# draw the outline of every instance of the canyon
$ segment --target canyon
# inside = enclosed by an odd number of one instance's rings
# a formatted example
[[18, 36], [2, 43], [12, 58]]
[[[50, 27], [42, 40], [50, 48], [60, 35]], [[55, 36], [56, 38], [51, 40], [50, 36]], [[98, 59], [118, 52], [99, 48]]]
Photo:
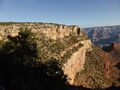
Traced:
[[[67, 77], [65, 79], [69, 86], [81, 86], [85, 88], [94, 89], [105, 89], [110, 87], [115, 84], [113, 79], [119, 79], [117, 78], [111, 78], [113, 77], [112, 70], [113, 70], [115, 65], [111, 64], [113, 59], [111, 56], [94, 45], [88, 37], [86, 33], [80, 30], [80, 27], [76, 26], [77, 25], [68, 26], [60, 24], [46, 23], [29, 23], [0, 23], [0, 57], [1, 57], [5, 65], [4, 66], [0, 64], [1, 68], [5, 68], [5, 70], [0, 69], [0, 72], [4, 72], [0, 77], [0, 83], [2, 87], [2, 83], [4, 88], [8, 88], [14, 90], [16, 89], [19, 90], [17, 87], [19, 87], [25, 90], [26, 89], [37, 88], [36, 90], [40, 89], [41, 88], [48, 88], [46, 87], [42, 87], [42, 85], [42, 84], [46, 83], [43, 86], [48, 86], [47, 85], [53, 89], [54, 90], [59, 90], [60, 85], [56, 83], [60, 82], [61, 81], [54, 82], [56, 85], [56, 87], [53, 87], [51, 82], [47, 82], [42, 83], [41, 79], [39, 76], [44, 77], [46, 82], [46, 76], [50, 78], [50, 80], [55, 80], [63, 78], [63, 76], [61, 77], [59, 76], [64, 75]], [[19, 64], [25, 66], [23, 67], [29, 66], [33, 71], [30, 71], [31, 75], [27, 74], [30, 78], [30, 82], [27, 82], [25, 77], [26, 75], [24, 71], [22, 68], [21, 73], [19, 76], [19, 71], [14, 73], [14, 69], [10, 70], [5, 66], [9, 63], [10, 64], [9, 68], [16, 67], [15, 71], [17, 71], [17, 67], [20, 69]], [[40, 67], [44, 69], [40, 71], [38, 67]], [[42, 67], [42, 65], [47, 67], [47, 69]], [[37, 77], [34, 77], [35, 74], [38, 73]], [[17, 75], [18, 73], [18, 77], [12, 77]], [[13, 88], [14, 85], [16, 85], [16, 88]], [[6, 78], [10, 79], [10, 81], [6, 81], [8, 80]], [[9, 78], [6, 74], [10, 75]], [[55, 69], [54, 66], [58, 66]], [[7, 73], [7, 70], [11, 71]], [[25, 75], [22, 76], [22, 74], [25, 74]], [[38, 68], [36, 69], [34, 70], [34, 68]], [[7, 62], [4, 61], [5, 59]], [[43, 70], [44, 74], [42, 72]], [[2, 79], [5, 78], [5, 80]], [[21, 78], [21, 80], [18, 79]], [[36, 83], [36, 85], [33, 84]], [[17, 63], [18, 65], [16, 66]]]
[[120, 42], [120, 25], [117, 25], [113, 26], [106, 26], [96, 27], [84, 28], [83, 31], [85, 31], [88, 35], [88, 36], [92, 41], [95, 45], [100, 46], [110, 45], [111, 43], [115, 43]]

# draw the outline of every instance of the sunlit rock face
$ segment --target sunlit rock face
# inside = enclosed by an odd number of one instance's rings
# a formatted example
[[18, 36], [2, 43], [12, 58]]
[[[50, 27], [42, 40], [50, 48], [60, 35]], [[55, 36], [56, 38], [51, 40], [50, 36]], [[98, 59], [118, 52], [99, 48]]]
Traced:
[[74, 53], [68, 61], [64, 66], [64, 71], [66, 75], [67, 73], [69, 80], [67, 80], [71, 83], [69, 84], [74, 84], [74, 81], [77, 73], [84, 69], [84, 67], [86, 56], [86, 52], [93, 50], [92, 49], [92, 45], [90, 40], [84, 40], [86, 41], [81, 41], [82, 45], [83, 43], [83, 47], [81, 47], [78, 51]]
[[19, 31], [20, 31], [20, 30], [31, 29], [32, 32], [37, 32], [41, 33], [39, 32], [43, 33], [48, 37], [55, 40], [59, 38], [62, 38], [66, 36], [70, 36], [68, 35], [73, 32], [77, 34], [77, 30], [80, 29], [79, 27], [74, 25], [75, 26], [68, 26], [56, 24], [41, 23], [15, 23], [17, 24], [13, 23], [15, 24], [0, 25], [0, 31], [1, 29], [0, 34], [1, 37], [6, 37], [8, 35], [13, 36], [17, 36]]

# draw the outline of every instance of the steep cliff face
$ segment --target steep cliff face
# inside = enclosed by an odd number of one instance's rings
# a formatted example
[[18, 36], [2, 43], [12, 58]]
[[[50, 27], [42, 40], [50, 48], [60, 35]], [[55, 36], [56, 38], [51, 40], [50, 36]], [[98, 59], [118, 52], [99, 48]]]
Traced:
[[99, 46], [104, 45], [109, 45], [114, 42], [119, 42], [120, 40], [120, 25], [115, 25], [117, 26], [107, 26], [99, 27], [85, 28], [84, 31], [88, 34], [89, 38], [93, 41], [93, 43]]
[[81, 42], [83, 45], [83, 47], [79, 48], [77, 52], [74, 53], [68, 61], [68, 62], [64, 64], [64, 69], [63, 69], [65, 74], [67, 74], [69, 79], [68, 78], [69, 83], [73, 85], [74, 83], [75, 78], [77, 73], [81, 71], [82, 70], [84, 70], [84, 66], [86, 57], [86, 52], [93, 50], [92, 49], [91, 41], [89, 40], [84, 40], [86, 41], [81, 41]]
[[5, 23], [5, 25], [0, 25], [0, 31], [1, 29], [0, 34], [1, 38], [0, 36], [1, 40], [2, 38], [8, 36], [6, 35], [14, 36], [18, 35], [18, 34], [20, 30], [31, 29], [32, 32], [44, 33], [46, 36], [50, 38], [55, 40], [59, 38], [62, 38], [66, 36], [70, 36], [68, 35], [72, 32], [77, 33], [77, 30], [80, 28], [77, 26], [69, 26], [54, 24], [40, 23], [17, 23], [9, 24]]
[[[101, 50], [94, 47], [93, 46], [93, 50], [89, 52], [86, 53], [86, 58], [85, 62], [86, 61], [85, 63], [84, 70], [82, 70], [76, 74], [76, 76], [75, 83], [73, 83], [77, 86], [82, 86], [88, 88], [93, 88], [91, 89], [99, 88], [104, 89], [109, 87], [112, 86], [112, 80], [111, 76], [112, 77], [111, 73], [112, 69], [111, 59], [110, 56], [103, 52]], [[106, 55], [107, 57], [107, 58], [105, 57]]]
[[[20, 31], [23, 30], [27, 29], [28, 31], [29, 29], [34, 33], [41, 33], [45, 35], [45, 37], [47, 37], [53, 40], [56, 40], [61, 39], [63, 42], [64, 37], [70, 38], [71, 37], [70, 34], [74, 34], [73, 38], [76, 37], [76, 39], [81, 39], [74, 43], [70, 43], [72, 44], [66, 47], [68, 48], [64, 50], [65, 53], [61, 52], [60, 54], [63, 54], [62, 57], [64, 57], [64, 54], [67, 53], [67, 51], [71, 50], [78, 46], [78, 44], [82, 43], [80, 44], [84, 45], [82, 47], [78, 47], [76, 51], [73, 53], [71, 53], [70, 59], [68, 59], [66, 63], [64, 65], [63, 69], [65, 74], [69, 76], [67, 77], [71, 80], [68, 80], [69, 83], [73, 84], [74, 82], [75, 77], [78, 72], [83, 69], [84, 69], [85, 60], [86, 54], [86, 52], [93, 50], [92, 49], [91, 41], [88, 39], [89, 40], [84, 39], [88, 37], [84, 35], [86, 34], [82, 32], [80, 32], [80, 28], [77, 26], [70, 26], [50, 24], [41, 23], [41, 24], [36, 23], [36, 24], [33, 23], [29, 24], [25, 23], [23, 24], [18, 24], [4, 25], [6, 26], [2, 25], [0, 26], [1, 30], [0, 32], [1, 34], [1, 39], [3, 38], [7, 38], [8, 35], [13, 37], [17, 36]], [[69, 44], [71, 40], [68, 42], [64, 42]], [[51, 57], [54, 55], [49, 56]], [[41, 38], [43, 38], [42, 36]], [[58, 47], [57, 45], [56, 47]], [[39, 41], [38, 42], [39, 44]]]
[[[112, 62], [115, 67], [115, 68], [113, 68], [114, 73], [113, 73], [114, 82], [116, 86], [119, 86], [120, 87], [120, 80], [119, 79], [120, 79], [120, 43], [116, 43], [114, 44], [114, 48], [110, 52], [107, 53], [111, 54], [112, 57], [114, 58]], [[115, 73], [115, 74], [114, 74]]]
[[[15, 43], [15, 47], [19, 47], [19, 44], [17, 40], [21, 39], [21, 36], [17, 36], [19, 35], [19, 33], [28, 31], [32, 32], [31, 36], [29, 36], [28, 40], [31, 44], [35, 43], [36, 46], [37, 58], [35, 62], [37, 63], [42, 62], [45, 64], [50, 61], [53, 60], [57, 60], [60, 65], [60, 67], [63, 71], [66, 76], [67, 74], [67, 82], [72, 85], [81, 86], [81, 85], [88, 88], [106, 88], [110, 86], [112, 82], [111, 82], [110, 78], [105, 77], [105, 75], [107, 74], [103, 73], [107, 71], [104, 66], [106, 65], [103, 58], [99, 54], [97, 50], [93, 48], [91, 41], [84, 32], [80, 31], [80, 28], [77, 26], [68, 26], [56, 24], [38, 23], [18, 23], [6, 24], [7, 23], [0, 25], [0, 38], [2, 43], [9, 42], [8, 37], [12, 37], [13, 39], [15, 36], [15, 39], [18, 44]], [[55, 74], [59, 73], [56, 70]], [[23, 39], [19, 42], [21, 43]], [[10, 51], [14, 52], [14, 50], [12, 50]], [[22, 34], [23, 36], [25, 35], [23, 34]], [[109, 73], [108, 76], [110, 76]], [[109, 64], [108, 67], [109, 69]]]

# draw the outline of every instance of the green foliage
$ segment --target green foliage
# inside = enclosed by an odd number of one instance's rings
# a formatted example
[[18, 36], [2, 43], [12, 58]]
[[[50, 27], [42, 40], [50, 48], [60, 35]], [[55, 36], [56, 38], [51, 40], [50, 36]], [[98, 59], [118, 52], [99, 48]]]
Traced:
[[71, 59], [70, 58], [74, 52], [73, 53], [72, 49], [69, 49], [64, 55], [62, 58], [62, 62], [65, 63], [69, 60], [67, 59]]
[[[62, 90], [66, 88], [66, 77], [61, 69], [59, 61], [54, 58], [46, 58], [47, 60], [45, 63], [36, 61], [39, 59], [40, 59], [38, 56], [38, 51], [40, 50], [41, 52], [40, 47], [38, 50], [37, 43], [36, 38], [35, 34], [34, 34], [29, 31], [21, 31], [18, 36], [14, 37], [12, 37], [8, 36], [8, 41], [2, 45], [0, 52], [0, 74], [0, 84], [4, 86], [7, 90], [48, 90], [49, 88], [53, 90]], [[43, 51], [43, 54], [41, 54], [39, 52], [39, 55], [41, 55], [41, 58], [42, 59], [45, 53], [43, 49]], [[47, 43], [45, 40], [44, 44]], [[42, 48], [42, 45], [41, 46]]]
[[63, 51], [64, 51], [66, 47], [59, 39], [57, 40], [56, 41], [56, 42], [50, 45], [49, 48], [52, 53], [60, 54], [62, 50]]
[[70, 33], [70, 35], [63, 38], [63, 43], [67, 44], [66, 45], [66, 46], [70, 46], [74, 44], [79, 42], [80, 41], [79, 38], [81, 37], [79, 37], [73, 33]]
[[83, 45], [84, 44], [79, 43], [78, 46], [75, 46], [71, 49], [70, 49], [67, 51], [66, 52], [62, 58], [62, 61], [61, 59], [62, 63], [65, 63], [71, 58], [72, 54], [73, 54], [80, 49]]
[[[96, 48], [92, 48], [94, 49], [90, 52], [87, 52], [86, 56], [86, 60], [84, 68], [84, 70], [80, 71], [77, 75], [76, 77], [78, 77], [76, 78], [82, 82], [77, 82], [79, 83], [83, 85], [83, 86], [87, 86], [89, 88], [93, 88], [93, 89], [97, 88], [101, 89], [108, 85], [109, 86], [108, 84], [110, 83], [106, 77], [105, 76], [104, 67], [104, 63], [101, 57], [98, 53], [98, 50]], [[86, 79], [87, 77], [87, 81]]]
[[[51, 58], [51, 56], [57, 58], [61, 59], [62, 60], [59, 60], [63, 62], [68, 60], [72, 54], [78, 50], [82, 45], [80, 44], [77, 45], [79, 46], [75, 46], [71, 49], [73, 50], [69, 50], [67, 51], [65, 50], [68, 48], [80, 42], [80, 40], [78, 36], [74, 34], [71, 33], [70, 36], [67, 36], [61, 39], [54, 40], [49, 38], [44, 35], [46, 34], [40, 33], [38, 34], [36, 34], [36, 38], [37, 46], [38, 55], [39, 59], [37, 60], [45, 62]], [[60, 54], [64, 52], [62, 51], [66, 51], [67, 52], [64, 56], [60, 58]]]
[[[0, 69], [0, 73], [4, 71], [4, 73], [0, 75], [0, 83], [5, 83], [5, 86], [13, 90], [33, 90], [33, 88], [36, 90], [40, 90], [41, 88], [45, 90], [47, 90], [50, 88], [53, 90], [58, 90], [66, 87], [67, 81], [67, 79], [62, 70], [62, 66], [64, 62], [65, 64], [69, 58], [70, 60], [70, 58], [74, 52], [75, 52], [83, 45], [79, 44], [77, 43], [79, 43], [78, 36], [77, 36], [74, 34], [70, 34], [70, 36], [65, 37], [61, 39], [54, 40], [47, 37], [45, 34], [41, 33], [32, 33], [28, 28], [23, 26], [22, 28], [21, 26], [18, 36], [14, 37], [8, 36], [7, 39], [9, 39], [5, 42], [4, 43], [2, 42], [0, 50], [0, 58], [2, 58], [0, 65], [0, 67], [5, 69]], [[65, 52], [63, 56], [59, 56], [64, 52]], [[74, 46], [74, 44], [78, 44], [79, 45], [75, 46]], [[8, 87], [10, 86], [6, 83], [9, 83], [11, 87]], [[9, 77], [6, 75], [10, 75]], [[25, 84], [22, 86], [20, 85]], [[11, 86], [14, 85], [15, 87]], [[20, 81], [19, 79], [20, 77]]]
[[19, 28], [20, 32], [24, 32], [24, 33], [32, 31], [29, 29], [28, 28], [27, 26], [22, 26]]
[[5, 26], [7, 26], [15, 24], [23, 24], [21, 25], [25, 24], [21, 22], [0, 22], [0, 25]]
[[0, 40], [0, 46], [1, 48], [4, 43], [4, 40]]
[[4, 26], [9, 25], [13, 24], [11, 23], [13, 22], [0, 22], [0, 25]]

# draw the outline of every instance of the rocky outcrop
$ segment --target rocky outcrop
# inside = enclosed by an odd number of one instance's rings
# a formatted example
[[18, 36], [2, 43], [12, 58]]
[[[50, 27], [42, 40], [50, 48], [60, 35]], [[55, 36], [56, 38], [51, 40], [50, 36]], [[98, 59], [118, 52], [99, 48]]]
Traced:
[[109, 56], [105, 53], [100, 50], [100, 49], [93, 47], [93, 50], [91, 51], [86, 53], [86, 57], [84, 69], [77, 73], [76, 75], [75, 82], [74, 81], [75, 86], [82, 86], [87, 88], [96, 89], [98, 88], [105, 89], [112, 86], [112, 77], [111, 73], [112, 69], [111, 66], [112, 68], [111, 60], [110, 56]]
[[22, 30], [31, 29], [32, 32], [40, 32], [38, 33], [42, 32], [43, 33], [48, 37], [55, 40], [59, 38], [62, 38], [66, 36], [69, 36], [70, 32], [71, 34], [72, 32], [77, 34], [77, 30], [79, 30], [81, 29], [77, 26], [68, 26], [55, 24], [43, 23], [20, 23], [18, 24], [3, 25], [0, 25], [0, 34], [1, 38], [0, 36], [1, 40], [4, 36], [4, 38], [8, 35], [13, 36], [17, 36], [20, 31]]
[[[13, 37], [17, 36], [20, 31], [29, 30], [31, 30], [31, 32], [36, 33], [41, 33], [45, 35], [47, 37], [54, 40], [61, 39], [61, 41], [65, 37], [69, 38], [71, 33], [75, 33], [73, 34], [77, 37], [76, 40], [79, 36], [80, 41], [79, 41], [74, 44], [75, 43], [71, 43], [71, 44], [65, 51], [64, 49], [64, 54], [62, 51], [62, 56], [64, 56], [65, 52], [66, 54], [68, 50], [71, 50], [75, 48], [73, 46], [77, 47], [77, 44], [81, 43], [82, 45], [83, 43], [83, 46], [79, 48], [78, 49], [75, 53], [72, 53], [72, 54], [65, 64], [64, 65], [64, 69], [63, 67], [64, 72], [68, 77], [70, 80], [67, 81], [71, 84], [75, 83], [74, 82], [74, 80], [77, 73], [82, 69], [83, 69], [83, 68], [85, 61], [85, 55], [87, 51], [92, 50], [92, 48], [91, 41], [89, 40], [85, 40], [83, 39], [87, 38], [86, 34], [80, 31], [80, 28], [77, 26], [68, 26], [55, 24], [39, 23], [41, 24], [37, 23], [22, 23], [18, 24], [4, 25], [0, 25], [1, 40], [3, 38], [7, 38], [7, 36], [11, 36]], [[39, 44], [39, 41], [38, 42]]]
[[77, 73], [84, 69], [84, 67], [86, 56], [86, 52], [93, 50], [92, 49], [91, 41], [89, 40], [84, 40], [86, 41], [81, 41], [82, 45], [83, 43], [83, 47], [81, 47], [78, 51], [74, 53], [68, 61], [68, 62], [64, 64], [64, 69], [63, 69], [65, 74], [67, 74], [69, 79], [68, 80], [69, 83], [73, 85], [74, 83], [75, 78]]
[[[15, 50], [11, 50], [11, 49], [15, 49], [19, 47], [22, 48], [21, 44], [27, 48], [26, 43], [22, 42], [26, 39], [24, 35], [29, 35], [25, 33], [27, 33], [31, 32], [30, 36], [28, 37], [27, 38], [31, 46], [31, 49], [35, 48], [36, 54], [35, 60], [37, 66], [41, 62], [45, 64], [51, 61], [52, 60], [56, 60], [60, 65], [59, 67], [61, 68], [63, 72], [67, 77], [67, 81], [70, 85], [81, 86], [89, 88], [106, 88], [110, 86], [111, 86], [111, 82], [107, 77], [109, 77], [109, 75], [108, 73], [106, 78], [106, 76], [104, 72], [108, 71], [104, 68], [109, 68], [109, 61], [106, 60], [107, 64], [104, 63], [104, 59], [99, 54], [97, 50], [93, 48], [91, 41], [84, 32], [80, 31], [80, 28], [77, 26], [69, 26], [57, 24], [41, 23], [10, 23], [12, 24], [2, 23], [4, 24], [0, 25], [0, 38], [2, 42], [7, 42], [8, 40], [8, 46], [11, 39], [12, 40], [13, 40], [12, 48], [10, 47], [10, 51], [8, 52], [13, 54], [14, 51]], [[49, 67], [48, 69], [52, 71], [50, 72], [47, 72], [48, 75], [52, 72], [53, 76], [59, 74], [59, 72], [57, 71], [51, 70]], [[28, 56], [26, 55], [27, 60], [28, 60], [32, 58], [27, 58]], [[14, 58], [18, 57], [17, 56], [16, 53], [14, 53], [16, 55]], [[25, 32], [23, 33], [21, 35], [21, 32]], [[21, 38], [22, 36], [23, 34], [23, 38]], [[16, 51], [19, 50], [18, 48]], [[16, 43], [14, 42], [15, 40], [16, 42]], [[21, 50], [20, 54], [22, 52]], [[7, 37], [9, 36], [10, 38]], [[35, 66], [30, 66], [33, 67]]]

